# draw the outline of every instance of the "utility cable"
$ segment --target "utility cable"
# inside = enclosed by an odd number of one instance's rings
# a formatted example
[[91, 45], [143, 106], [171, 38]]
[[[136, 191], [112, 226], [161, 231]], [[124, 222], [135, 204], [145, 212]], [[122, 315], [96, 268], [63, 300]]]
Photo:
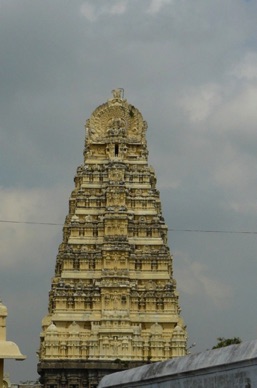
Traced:
[[24, 224], [41, 225], [64, 225], [59, 223], [44, 222], [40, 222], [26, 221], [22, 221], [6, 220], [0, 220], [0, 223], [7, 223], [20, 224]]
[[[214, 230], [202, 229], [183, 229], [169, 228], [168, 231], [177, 232], [181, 232], [202, 233], [210, 233], [231, 234], [253, 234], [257, 235], [257, 231], [248, 231], [224, 230], [212, 229]], [[50, 222], [43, 222], [25, 221], [5, 220], [0, 220], [0, 223], [22, 224], [38, 225], [57, 226], [63, 226], [63, 224]]]

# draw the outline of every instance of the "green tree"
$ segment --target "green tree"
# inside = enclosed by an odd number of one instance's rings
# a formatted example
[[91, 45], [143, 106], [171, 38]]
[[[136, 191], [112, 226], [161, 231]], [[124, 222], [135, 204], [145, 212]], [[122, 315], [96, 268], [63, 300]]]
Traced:
[[243, 341], [238, 337], [228, 338], [221, 337], [218, 337], [217, 340], [218, 341], [217, 344], [211, 349], [215, 349], [224, 347], [235, 344], [239, 344]]

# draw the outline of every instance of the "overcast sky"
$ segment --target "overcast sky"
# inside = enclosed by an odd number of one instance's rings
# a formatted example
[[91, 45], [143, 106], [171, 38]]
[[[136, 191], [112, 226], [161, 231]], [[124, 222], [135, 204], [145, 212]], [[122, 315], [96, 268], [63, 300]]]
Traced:
[[[256, 283], [257, 265], [257, 236], [253, 233], [182, 232], [178, 229], [257, 232], [257, 22], [257, 0], [0, 0], [0, 164], [1, 168], [0, 181], [0, 297], [9, 310], [7, 338], [18, 343], [27, 360], [19, 363], [12, 360], [6, 364], [6, 372], [10, 372], [12, 382], [37, 378], [36, 368], [41, 320], [47, 312], [48, 296], [64, 220], [68, 210], [68, 201], [76, 169], [83, 161], [84, 123], [95, 108], [111, 97], [111, 90], [118, 87], [125, 88], [125, 98], [139, 109], [148, 123], [147, 137], [149, 152], [149, 163], [155, 168], [165, 221], [170, 229], [169, 242], [174, 258], [174, 273], [180, 294], [180, 304], [189, 335], [188, 346], [196, 342], [193, 353], [213, 347], [218, 336], [229, 337], [239, 336], [244, 340], [257, 339]], [[5, 223], [7, 221], [60, 223], [60, 226]]]

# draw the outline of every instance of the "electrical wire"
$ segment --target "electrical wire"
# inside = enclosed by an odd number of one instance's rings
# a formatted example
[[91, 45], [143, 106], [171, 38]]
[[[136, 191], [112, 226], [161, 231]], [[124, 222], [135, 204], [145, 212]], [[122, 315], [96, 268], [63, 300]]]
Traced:
[[59, 223], [45, 222], [40, 222], [26, 221], [22, 221], [6, 220], [0, 220], [0, 223], [7, 223], [20, 224], [24, 224], [41, 225], [55, 225], [53, 226], [59, 225], [57, 226], [64, 225]]
[[[210, 233], [231, 234], [253, 234], [257, 235], [257, 231], [248, 231], [222, 230], [214, 229], [216, 230], [200, 229], [183, 229], [169, 228], [168, 231], [177, 232], [181, 232], [202, 233]], [[63, 224], [50, 222], [43, 222], [25, 221], [5, 220], [0, 220], [0, 223], [22, 224], [36, 225], [57, 226], [63, 226]]]
[[168, 231], [179, 232], [187, 232], [204, 233], [214, 233], [231, 234], [257, 234], [257, 231], [244, 231], [226, 230], [214, 230], [196, 229], [168, 229]]

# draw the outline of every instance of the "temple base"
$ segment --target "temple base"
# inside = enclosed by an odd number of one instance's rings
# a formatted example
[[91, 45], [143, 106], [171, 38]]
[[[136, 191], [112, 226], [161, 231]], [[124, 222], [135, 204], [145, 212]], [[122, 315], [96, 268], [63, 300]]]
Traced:
[[146, 362], [140, 361], [122, 361], [118, 359], [114, 361], [93, 361], [73, 360], [75, 361], [67, 360], [43, 361], [38, 364], [38, 372], [40, 376], [40, 383], [46, 388], [96, 388], [99, 382], [105, 375], [141, 366], [146, 364]]

